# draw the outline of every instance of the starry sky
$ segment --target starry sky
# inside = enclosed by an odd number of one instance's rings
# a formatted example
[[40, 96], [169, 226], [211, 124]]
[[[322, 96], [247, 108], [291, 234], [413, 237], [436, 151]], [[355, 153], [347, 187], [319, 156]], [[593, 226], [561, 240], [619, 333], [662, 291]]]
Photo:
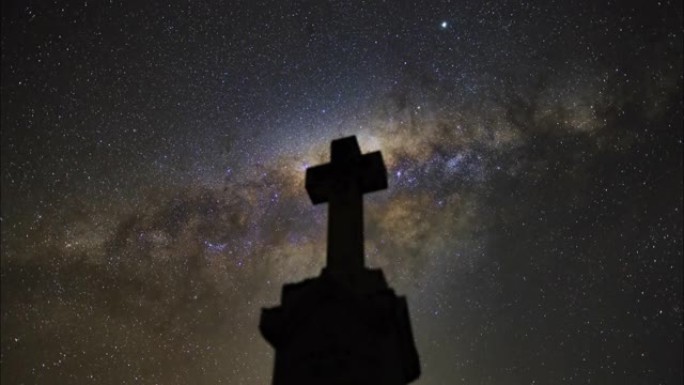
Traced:
[[389, 189], [365, 196], [366, 265], [383, 269], [392, 288], [407, 297], [423, 373], [415, 384], [680, 384], [682, 380], [682, 3], [677, 1], [255, 1], [151, 1], [9, 1], [2, 4], [1, 153], [1, 383], [6, 384], [269, 384], [274, 352], [257, 331], [260, 309], [279, 304], [281, 285], [318, 275], [325, 262], [326, 206], [312, 206], [303, 185], [306, 167], [328, 161], [330, 140], [356, 134], [363, 152], [382, 151], [389, 172]]

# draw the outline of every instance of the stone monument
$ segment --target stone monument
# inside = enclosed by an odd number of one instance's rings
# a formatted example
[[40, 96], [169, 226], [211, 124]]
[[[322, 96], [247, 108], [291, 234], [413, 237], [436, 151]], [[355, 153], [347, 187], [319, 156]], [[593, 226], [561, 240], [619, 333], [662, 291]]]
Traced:
[[363, 231], [363, 194], [387, 188], [387, 175], [381, 152], [375, 152], [362, 155], [356, 138], [352, 136], [331, 141], [331, 162], [306, 169], [306, 189], [314, 205], [328, 202], [328, 227], [327, 264], [320, 276], [284, 286], [282, 290], [281, 306], [263, 309], [259, 327], [263, 336], [275, 349], [275, 364], [272, 385], [343, 385], [392, 385], [407, 384], [420, 376], [419, 361], [412, 334], [406, 299], [397, 295], [388, 286], [381, 270], [364, 268]]

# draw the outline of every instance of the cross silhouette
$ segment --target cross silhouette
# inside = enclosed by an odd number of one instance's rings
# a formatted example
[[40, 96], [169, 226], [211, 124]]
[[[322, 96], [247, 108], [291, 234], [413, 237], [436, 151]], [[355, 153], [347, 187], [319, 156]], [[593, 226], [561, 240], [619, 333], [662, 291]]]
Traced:
[[331, 141], [331, 163], [307, 168], [305, 186], [313, 204], [328, 202], [328, 222], [327, 269], [331, 272], [352, 272], [364, 269], [363, 205], [362, 194], [387, 188], [387, 173], [380, 151], [362, 155], [355, 135]]

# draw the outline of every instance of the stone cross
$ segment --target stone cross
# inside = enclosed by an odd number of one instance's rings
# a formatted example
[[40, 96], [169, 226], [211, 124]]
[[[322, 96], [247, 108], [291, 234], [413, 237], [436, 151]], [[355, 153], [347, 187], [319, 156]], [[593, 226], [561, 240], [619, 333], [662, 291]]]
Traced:
[[363, 270], [364, 266], [363, 209], [362, 194], [387, 188], [387, 173], [380, 151], [362, 155], [355, 136], [332, 140], [331, 147], [331, 159], [330, 163], [312, 167], [307, 169], [305, 186], [313, 204], [328, 203], [328, 220], [327, 269], [333, 273], [345, 273]]

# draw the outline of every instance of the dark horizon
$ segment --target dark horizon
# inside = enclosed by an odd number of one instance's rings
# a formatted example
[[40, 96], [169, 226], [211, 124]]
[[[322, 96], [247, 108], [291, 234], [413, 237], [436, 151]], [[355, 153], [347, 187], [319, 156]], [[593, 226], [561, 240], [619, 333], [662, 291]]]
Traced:
[[167, 4], [144, 2], [50, 4], [15, 1], [2, 3], [0, 198], [1, 383], [119, 384], [124, 383], [269, 384], [273, 368], [273, 351], [258, 332], [260, 308], [278, 305], [281, 285], [317, 276], [325, 264], [327, 208], [311, 205], [305, 189], [305, 169], [328, 161], [329, 140], [356, 134], [362, 153], [381, 151], [387, 171], [388, 191], [364, 197], [366, 266], [383, 269], [389, 285], [407, 299], [422, 372], [415, 384], [680, 384], [682, 380], [682, 264], [683, 196], [682, 2], [442, 2], [348, 2], [210, 1]]

